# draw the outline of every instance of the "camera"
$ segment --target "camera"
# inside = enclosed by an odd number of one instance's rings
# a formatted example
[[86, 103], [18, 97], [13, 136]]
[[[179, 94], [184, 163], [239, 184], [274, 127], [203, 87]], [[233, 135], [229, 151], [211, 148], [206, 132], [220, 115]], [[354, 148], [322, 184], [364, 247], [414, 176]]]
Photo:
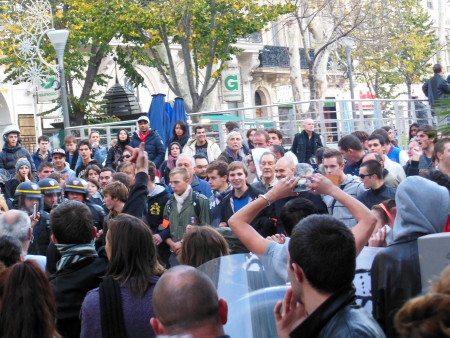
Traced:
[[311, 181], [301, 176], [304, 176], [311, 175], [314, 171], [313, 167], [310, 165], [306, 163], [298, 163], [295, 168], [295, 171], [294, 176], [300, 178], [297, 185], [293, 190], [295, 192], [300, 193], [298, 192], [308, 191], [311, 189], [304, 184], [308, 183], [311, 183]]

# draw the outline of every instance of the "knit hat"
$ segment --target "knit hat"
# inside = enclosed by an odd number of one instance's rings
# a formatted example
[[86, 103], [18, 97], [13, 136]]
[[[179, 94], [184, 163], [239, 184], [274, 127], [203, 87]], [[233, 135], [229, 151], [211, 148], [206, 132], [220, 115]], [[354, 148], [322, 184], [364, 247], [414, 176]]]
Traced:
[[31, 171], [31, 165], [29, 161], [25, 158], [20, 158], [16, 163], [16, 164], [15, 168], [16, 172], [17, 173], [20, 167], [24, 165], [28, 166], [28, 167]]

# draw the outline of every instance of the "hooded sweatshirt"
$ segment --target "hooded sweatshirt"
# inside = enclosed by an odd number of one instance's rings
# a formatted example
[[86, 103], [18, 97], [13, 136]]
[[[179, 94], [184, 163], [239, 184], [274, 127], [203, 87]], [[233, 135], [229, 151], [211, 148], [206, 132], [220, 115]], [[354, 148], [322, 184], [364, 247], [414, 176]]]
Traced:
[[399, 185], [396, 195], [397, 214], [394, 223], [392, 244], [379, 252], [374, 260], [371, 273], [372, 283], [373, 315], [385, 332], [388, 337], [394, 337], [398, 335], [394, 327], [393, 320], [395, 314], [407, 300], [419, 294], [422, 288], [421, 280], [417, 239], [424, 235], [437, 233], [443, 230], [448, 216], [450, 199], [448, 190], [429, 180], [418, 176], [410, 176]]
[[58, 172], [62, 174], [66, 177], [66, 181], [69, 180], [70, 180], [76, 177], [75, 173], [76, 172], [71, 169], [70, 170], [70, 166], [68, 162], [65, 162], [65, 167], [60, 171], [58, 171], [55, 167], [55, 172]]

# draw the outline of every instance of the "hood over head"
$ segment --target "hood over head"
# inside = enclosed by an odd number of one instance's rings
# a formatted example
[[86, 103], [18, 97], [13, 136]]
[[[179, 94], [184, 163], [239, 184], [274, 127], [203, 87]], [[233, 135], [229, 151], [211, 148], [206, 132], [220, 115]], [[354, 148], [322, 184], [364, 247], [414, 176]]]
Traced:
[[448, 190], [434, 182], [419, 176], [409, 176], [399, 186], [396, 192], [396, 199], [397, 214], [395, 219], [393, 231], [394, 243], [399, 242], [405, 239], [417, 238], [425, 234], [430, 234], [442, 232], [447, 220], [449, 212], [449, 205], [450, 199]]

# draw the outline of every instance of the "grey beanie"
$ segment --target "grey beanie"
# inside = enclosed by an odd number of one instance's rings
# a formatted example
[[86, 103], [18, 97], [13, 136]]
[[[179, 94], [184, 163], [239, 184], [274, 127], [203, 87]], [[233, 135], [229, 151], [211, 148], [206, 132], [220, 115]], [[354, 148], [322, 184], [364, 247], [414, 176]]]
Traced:
[[16, 164], [15, 168], [16, 172], [17, 173], [20, 167], [24, 165], [28, 166], [28, 167], [31, 171], [31, 165], [29, 161], [25, 158], [20, 158], [16, 163]]

